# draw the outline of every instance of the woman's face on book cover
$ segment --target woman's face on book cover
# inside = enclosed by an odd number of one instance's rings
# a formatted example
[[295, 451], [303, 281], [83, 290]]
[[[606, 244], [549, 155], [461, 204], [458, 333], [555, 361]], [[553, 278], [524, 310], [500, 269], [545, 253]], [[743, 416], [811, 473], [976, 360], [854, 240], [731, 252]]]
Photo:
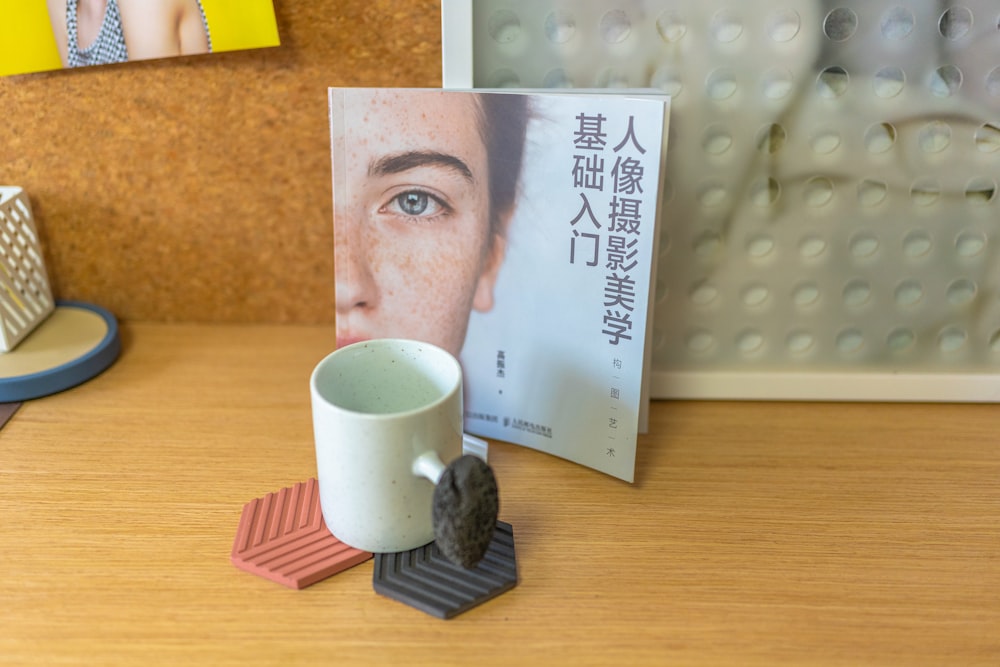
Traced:
[[407, 337], [433, 343], [458, 356], [463, 343], [471, 310], [491, 310], [496, 275], [503, 256], [503, 241], [491, 231], [487, 153], [480, 127], [480, 115], [476, 96], [435, 92], [355, 90], [345, 92], [344, 139], [337, 137], [335, 149], [345, 151], [344, 174], [335, 174], [335, 179], [345, 178], [346, 194], [335, 198], [335, 240], [337, 331], [338, 346], [375, 337]]

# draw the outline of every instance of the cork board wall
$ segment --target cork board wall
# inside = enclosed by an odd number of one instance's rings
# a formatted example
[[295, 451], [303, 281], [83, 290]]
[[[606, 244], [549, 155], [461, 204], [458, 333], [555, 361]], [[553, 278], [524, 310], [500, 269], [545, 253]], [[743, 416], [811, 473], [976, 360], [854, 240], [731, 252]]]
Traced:
[[281, 47], [0, 78], [0, 184], [21, 186], [29, 193], [56, 298], [87, 300], [106, 307], [123, 320], [213, 322], [332, 323], [334, 319], [332, 205], [327, 92], [328, 86], [441, 86], [440, 7], [432, 0], [274, 0]]

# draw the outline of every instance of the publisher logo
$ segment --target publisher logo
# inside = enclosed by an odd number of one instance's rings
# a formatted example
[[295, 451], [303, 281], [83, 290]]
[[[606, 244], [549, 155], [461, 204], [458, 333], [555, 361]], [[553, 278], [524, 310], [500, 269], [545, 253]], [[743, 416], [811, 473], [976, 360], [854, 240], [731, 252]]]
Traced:
[[536, 435], [552, 439], [552, 430], [551, 426], [539, 424], [521, 419], [504, 417], [504, 426]]

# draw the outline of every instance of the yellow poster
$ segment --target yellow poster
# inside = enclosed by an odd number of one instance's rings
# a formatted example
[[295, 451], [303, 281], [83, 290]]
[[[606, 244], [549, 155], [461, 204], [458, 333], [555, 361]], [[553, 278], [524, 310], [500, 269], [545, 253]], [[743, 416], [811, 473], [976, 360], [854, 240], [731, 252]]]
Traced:
[[108, 64], [184, 55], [204, 54], [276, 46], [280, 43], [272, 0], [0, 0], [0, 76], [74, 67]]

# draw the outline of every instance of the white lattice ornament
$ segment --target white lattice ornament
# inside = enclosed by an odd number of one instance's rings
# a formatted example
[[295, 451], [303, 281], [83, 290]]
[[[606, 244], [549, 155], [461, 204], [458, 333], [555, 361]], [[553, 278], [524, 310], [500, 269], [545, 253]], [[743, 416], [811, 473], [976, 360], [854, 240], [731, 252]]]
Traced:
[[10, 352], [54, 311], [54, 302], [28, 198], [20, 187], [0, 186], [0, 352]]

